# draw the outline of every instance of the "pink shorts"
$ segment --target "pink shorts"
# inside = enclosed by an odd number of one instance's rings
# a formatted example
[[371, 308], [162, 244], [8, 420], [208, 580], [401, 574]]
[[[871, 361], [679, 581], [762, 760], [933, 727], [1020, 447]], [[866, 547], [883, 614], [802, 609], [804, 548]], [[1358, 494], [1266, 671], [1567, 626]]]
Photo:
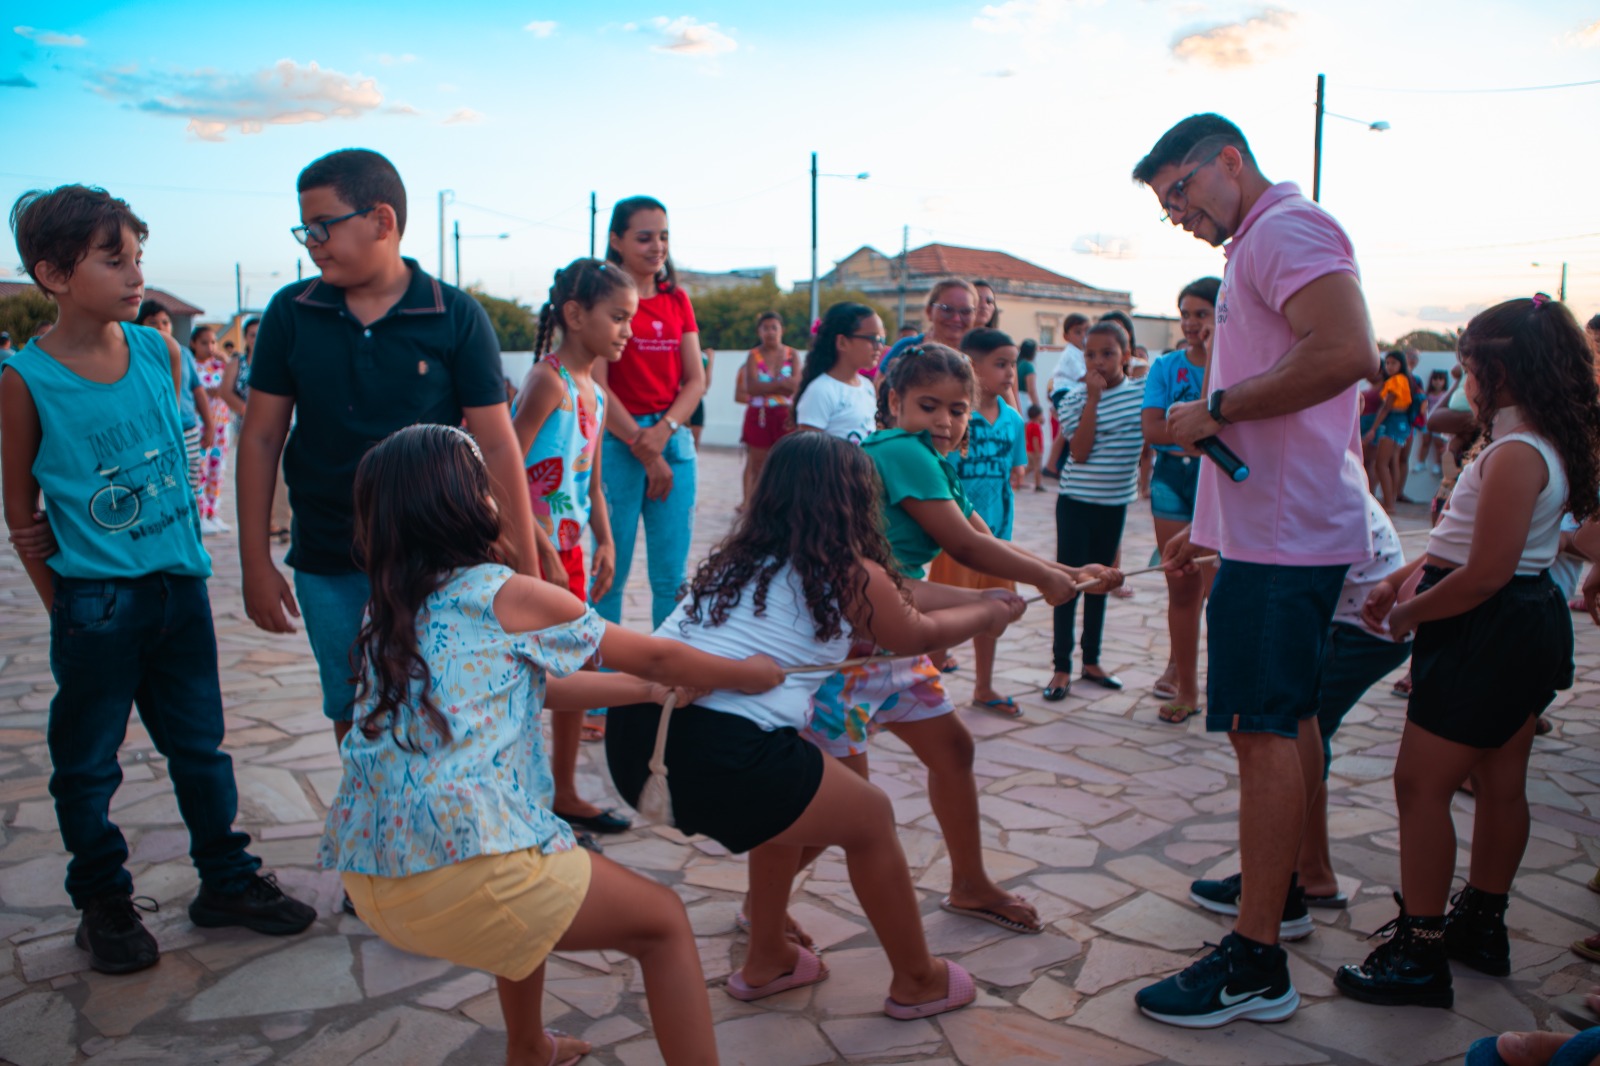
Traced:
[[824, 752], [839, 758], [866, 753], [871, 736], [884, 726], [925, 720], [952, 713], [954, 709], [943, 688], [940, 674], [927, 655], [914, 659], [896, 659], [856, 666], [831, 675], [813, 698], [810, 724], [803, 735]]

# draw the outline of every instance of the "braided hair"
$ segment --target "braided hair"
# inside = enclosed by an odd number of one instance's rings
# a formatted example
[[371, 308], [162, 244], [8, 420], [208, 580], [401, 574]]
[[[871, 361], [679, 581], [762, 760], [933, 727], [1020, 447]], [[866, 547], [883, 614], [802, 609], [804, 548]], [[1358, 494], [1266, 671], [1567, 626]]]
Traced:
[[576, 301], [585, 310], [592, 309], [597, 303], [623, 288], [634, 289], [636, 284], [626, 271], [600, 260], [580, 257], [556, 272], [545, 303], [540, 309], [534, 351], [538, 361], [555, 348], [554, 335], [558, 328], [564, 331], [567, 327], [563, 310], [568, 302]]

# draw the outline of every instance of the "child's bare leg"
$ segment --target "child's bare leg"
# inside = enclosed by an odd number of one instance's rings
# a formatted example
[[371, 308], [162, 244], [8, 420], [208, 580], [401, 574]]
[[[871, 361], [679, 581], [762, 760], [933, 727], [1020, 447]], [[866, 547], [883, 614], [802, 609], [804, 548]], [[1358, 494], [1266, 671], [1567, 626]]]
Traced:
[[520, 981], [497, 976], [497, 989], [502, 1012], [507, 1028], [507, 1066], [540, 1066], [590, 1052], [590, 1044], [572, 1037], [557, 1037], [554, 1052], [542, 1023], [542, 999], [546, 966], [542, 963], [530, 976]]
[[1002, 698], [993, 685], [993, 674], [997, 643], [997, 638], [986, 634], [981, 634], [973, 638], [975, 682], [974, 680], [973, 700], [980, 703], [997, 700]]
[[682, 903], [671, 890], [597, 855], [591, 857], [591, 884], [577, 915], [557, 945], [561, 951], [620, 950], [638, 960], [643, 975], [649, 1012], [662, 1058], [668, 1066], [716, 1066], [718, 1060], [708, 997], [695, 939]]
[[560, 814], [581, 817], [595, 817], [601, 813], [601, 808], [582, 799], [577, 790], [575, 778], [577, 759], [581, 737], [583, 714], [574, 712], [557, 712], [551, 714], [551, 755], [550, 760], [554, 791], [552, 809]]
[[[864, 753], [833, 759], [864, 780], [869, 780], [868, 754]], [[805, 870], [826, 850], [826, 846], [810, 845], [801, 848], [798, 855], [795, 873]], [[796, 942], [808, 947], [814, 947], [812, 939], [790, 918], [786, 918], [787, 929]], [[749, 900], [747, 895], [746, 904], [746, 916], [749, 917]]]
[[973, 773], [974, 741], [961, 720], [953, 713], [919, 721], [890, 724], [888, 728], [911, 748], [928, 770], [928, 797], [943, 835], [951, 864], [951, 904], [958, 907], [991, 910], [1035, 928], [1040, 923], [1034, 907], [991, 881], [983, 864], [976, 783]]
[[[885, 794], [832, 759], [826, 758], [822, 783], [814, 799], [797, 821], [762, 848], [774, 846], [799, 852], [805, 848], [843, 847], [853, 889], [885, 951], [893, 971], [888, 994], [898, 1003], [911, 1005], [939, 1000], [948, 994], [945, 966], [928, 952], [916, 894], [895, 827], [893, 808]], [[747, 959], [745, 977], [751, 981], [751, 963]], [[772, 934], [765, 934], [763, 943], [770, 943]], [[756, 931], [752, 928], [752, 954]]]

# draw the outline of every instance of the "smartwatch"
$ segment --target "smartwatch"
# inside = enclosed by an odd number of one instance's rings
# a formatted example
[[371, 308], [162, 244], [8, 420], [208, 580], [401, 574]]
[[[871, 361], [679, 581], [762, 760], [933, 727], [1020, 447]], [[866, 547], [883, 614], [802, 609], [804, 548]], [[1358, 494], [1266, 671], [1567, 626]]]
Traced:
[[1217, 389], [1210, 394], [1207, 405], [1208, 415], [1221, 426], [1230, 424], [1229, 420], [1221, 413], [1225, 394], [1225, 389]]
[[663, 420], [670, 428], [674, 432], [678, 431], [682, 426], [682, 424], [676, 421], [669, 416], [664, 416]]

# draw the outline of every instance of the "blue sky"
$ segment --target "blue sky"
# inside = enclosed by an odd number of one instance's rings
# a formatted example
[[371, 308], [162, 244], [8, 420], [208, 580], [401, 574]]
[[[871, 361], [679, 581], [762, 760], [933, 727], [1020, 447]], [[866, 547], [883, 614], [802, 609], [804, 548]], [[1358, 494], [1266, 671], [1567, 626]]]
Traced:
[[1379, 333], [1460, 324], [1478, 306], [1556, 286], [1562, 260], [1570, 263], [1569, 300], [1582, 318], [1600, 310], [1600, 212], [1593, 194], [1600, 156], [1593, 130], [1600, 85], [1532, 93], [1462, 92], [1600, 79], [1600, 3], [1378, 2], [1239, 4], [1189, 0], [1033, 0], [660, 6], [650, 3], [395, 5], [353, 0], [343, 4], [53, 4], [14, 15], [34, 23], [0, 30], [0, 99], [9, 154], [0, 165], [0, 198], [64, 180], [98, 183], [127, 198], [149, 223], [148, 278], [222, 316], [233, 310], [235, 261], [256, 306], [296, 271], [294, 175], [315, 156], [343, 146], [375, 147], [397, 162], [411, 198], [405, 251], [437, 269], [437, 190], [455, 190], [465, 281], [536, 303], [554, 269], [588, 249], [588, 193], [599, 194], [602, 224], [617, 197], [646, 192], [668, 203], [677, 262], [700, 270], [776, 264], [785, 285], [809, 276], [808, 152], [818, 150], [824, 172], [871, 172], [868, 181], [824, 179], [820, 192], [822, 269], [863, 243], [894, 250], [908, 224], [913, 246], [934, 240], [1007, 250], [1093, 284], [1132, 291], [1138, 309], [1164, 314], [1186, 280], [1221, 270], [1219, 254], [1160, 224], [1153, 198], [1128, 180], [1129, 168], [1170, 123], [1195, 110], [1219, 110], [1243, 126], [1269, 177], [1311, 184], [1314, 75], [1328, 74], [1328, 110], [1393, 128], [1329, 119], [1324, 137], [1324, 202], [1353, 234]]

